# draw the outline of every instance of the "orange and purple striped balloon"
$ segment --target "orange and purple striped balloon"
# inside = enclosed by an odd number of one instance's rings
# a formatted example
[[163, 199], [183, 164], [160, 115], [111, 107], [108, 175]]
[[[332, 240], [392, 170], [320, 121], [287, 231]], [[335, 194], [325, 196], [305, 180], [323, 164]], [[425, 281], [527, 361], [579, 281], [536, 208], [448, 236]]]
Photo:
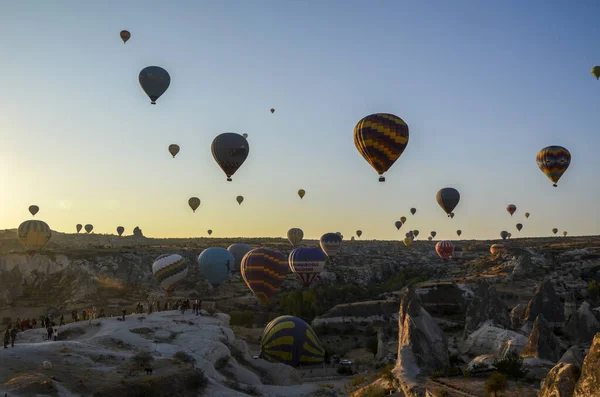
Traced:
[[286, 256], [278, 251], [272, 250], [265, 248], [256, 248], [247, 253], [242, 260], [241, 265], [241, 274], [249, 289], [252, 291], [262, 304], [266, 304], [272, 296], [278, 292], [279, 288], [286, 276], [289, 272], [289, 268]]

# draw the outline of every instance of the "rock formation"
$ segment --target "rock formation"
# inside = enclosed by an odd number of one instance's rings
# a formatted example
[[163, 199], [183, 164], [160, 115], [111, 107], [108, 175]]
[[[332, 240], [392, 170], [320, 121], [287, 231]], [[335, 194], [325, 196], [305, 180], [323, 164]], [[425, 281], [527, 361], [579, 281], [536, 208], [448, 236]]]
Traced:
[[561, 362], [552, 368], [546, 376], [542, 384], [538, 397], [572, 397], [575, 386], [580, 374], [580, 370], [577, 366], [570, 364]]
[[550, 325], [545, 319], [543, 315], [539, 314], [535, 321], [534, 325], [526, 346], [521, 354], [521, 357], [526, 358], [536, 358], [556, 362], [560, 359], [562, 351], [559, 340], [554, 334]]
[[416, 294], [412, 288], [407, 288], [401, 298], [399, 314], [399, 341], [397, 362], [393, 372], [399, 380], [405, 394], [410, 395], [420, 395], [419, 389], [414, 378], [421, 373], [428, 374], [437, 369], [442, 369], [449, 366], [447, 341], [445, 336], [429, 313], [422, 307]]
[[528, 304], [524, 316], [524, 320], [530, 322], [534, 322], [539, 314], [543, 314], [544, 319], [552, 325], [564, 325], [564, 307], [556, 293], [553, 284], [548, 280], [544, 280]]
[[136, 226], [133, 231], [133, 235], [136, 237], [144, 237], [141, 229], [137, 226]]
[[589, 302], [583, 302], [578, 309], [576, 313], [571, 316], [568, 321], [566, 327], [566, 332], [570, 340], [574, 342], [578, 342], [589, 343], [593, 338], [596, 332], [600, 332], [600, 323], [596, 318], [590, 307]]
[[594, 338], [589, 352], [585, 358], [580, 377], [576, 385], [575, 390], [574, 397], [586, 397], [599, 395], [598, 393], [600, 382], [600, 333], [597, 333]]
[[499, 357], [503, 357], [510, 352], [520, 353], [523, 348], [527, 343], [528, 338], [514, 331], [504, 329], [485, 323], [468, 337], [466, 341], [465, 347], [469, 354], [478, 355], [492, 354]]
[[565, 363], [572, 364], [576, 366], [581, 369], [584, 360], [584, 356], [579, 348], [575, 346], [573, 346], [566, 351], [560, 359], [559, 362]]
[[484, 280], [478, 282], [474, 292], [475, 296], [469, 303], [466, 311], [466, 315], [464, 337], [467, 338], [469, 334], [478, 328], [482, 324], [487, 321], [505, 328], [510, 324], [507, 307], [499, 298], [494, 287]]
[[511, 311], [509, 316], [510, 320], [510, 327], [513, 329], [517, 329], [521, 327], [522, 326], [523, 318], [525, 311], [526, 307], [524, 304], [520, 303], [516, 305], [515, 305], [513, 309]]

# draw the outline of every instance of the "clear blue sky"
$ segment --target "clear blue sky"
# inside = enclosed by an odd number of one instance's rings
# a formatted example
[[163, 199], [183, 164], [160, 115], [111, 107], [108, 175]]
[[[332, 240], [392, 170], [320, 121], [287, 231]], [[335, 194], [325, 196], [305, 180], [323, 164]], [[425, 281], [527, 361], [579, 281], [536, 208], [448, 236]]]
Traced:
[[[146, 235], [172, 237], [203, 236], [210, 227], [216, 236], [283, 236], [289, 227], [301, 227], [311, 239], [329, 231], [341, 231], [348, 239], [356, 229], [363, 229], [363, 239], [400, 239], [408, 229], [420, 229], [422, 239], [435, 229], [439, 238], [456, 238], [455, 229], [463, 229], [463, 238], [495, 238], [503, 228], [518, 236], [514, 224], [523, 221], [522, 236], [548, 235], [554, 226], [572, 235], [600, 233], [598, 220], [600, 123], [600, 84], [590, 75], [590, 67], [600, 63], [600, 4], [596, 1], [241, 1], [110, 1], [4, 2], [0, 14], [0, 206], [0, 228], [13, 228], [29, 217], [28, 205], [40, 205], [39, 217], [56, 230], [74, 232], [76, 223], [94, 223], [96, 233], [113, 233], [117, 225], [125, 225], [127, 235], [138, 224]], [[384, 185], [354, 147], [352, 132], [358, 119], [375, 112], [390, 112], [403, 118], [411, 129], [407, 150], [387, 174]], [[217, 134], [228, 131], [249, 134], [251, 156], [229, 183], [211, 156], [210, 143]], [[572, 152], [572, 163], [556, 189], [536, 166], [535, 153], [547, 145], [563, 145]], [[137, 83], [138, 71], [151, 64], [166, 68], [171, 76], [171, 86], [153, 107]], [[435, 202], [435, 193], [444, 186], [456, 187], [463, 195], [453, 220], [449, 220]], [[199, 196], [203, 203], [194, 215], [187, 206], [189, 196]], [[398, 233], [392, 224], [404, 214], [410, 221]], [[183, 148], [175, 160], [166, 148], [176, 142]], [[121, 29], [131, 30], [132, 38], [124, 45], [118, 36]], [[512, 218], [504, 209], [511, 202], [519, 209]], [[308, 192], [302, 202], [295, 193], [300, 187]], [[234, 200], [239, 193], [246, 198], [241, 207]], [[408, 211], [413, 206], [419, 210], [414, 218]]]

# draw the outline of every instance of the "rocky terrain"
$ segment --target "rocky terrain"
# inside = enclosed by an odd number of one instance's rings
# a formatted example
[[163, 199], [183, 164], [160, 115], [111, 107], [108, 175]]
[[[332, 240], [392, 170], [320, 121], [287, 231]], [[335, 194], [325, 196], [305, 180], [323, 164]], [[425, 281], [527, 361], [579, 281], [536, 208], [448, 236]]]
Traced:
[[[356, 378], [346, 386], [345, 393], [356, 395], [393, 391], [404, 396], [439, 395], [467, 395], [484, 396], [486, 385], [497, 371], [505, 374], [505, 395], [534, 396], [594, 396], [593, 382], [600, 378], [600, 366], [594, 364], [600, 344], [600, 289], [600, 237], [570, 237], [566, 238], [510, 239], [504, 242], [510, 248], [506, 255], [490, 255], [488, 247], [496, 241], [459, 241], [465, 252], [461, 261], [442, 262], [434, 251], [435, 241], [415, 241], [409, 249], [396, 241], [346, 241], [340, 252], [307, 290], [293, 274], [288, 275], [279, 295], [264, 307], [259, 305], [238, 274], [233, 274], [228, 282], [213, 290], [195, 266], [191, 266], [188, 280], [178, 288], [175, 295], [202, 299], [212, 312], [223, 312], [231, 315], [231, 328], [237, 337], [244, 340], [252, 354], [256, 354], [262, 326], [277, 315], [292, 314], [309, 321], [330, 353], [352, 359]], [[63, 312], [95, 305], [115, 313], [147, 299], [165, 299], [149, 271], [154, 258], [163, 253], [178, 253], [194, 264], [199, 253], [209, 246], [226, 247], [235, 242], [244, 242], [253, 247], [265, 246], [289, 253], [292, 247], [284, 239], [150, 239], [140, 236], [75, 235], [56, 234], [42, 252], [32, 257], [25, 255], [11, 231], [0, 234], [0, 315], [3, 319]], [[317, 241], [303, 241], [304, 246], [317, 246]]]

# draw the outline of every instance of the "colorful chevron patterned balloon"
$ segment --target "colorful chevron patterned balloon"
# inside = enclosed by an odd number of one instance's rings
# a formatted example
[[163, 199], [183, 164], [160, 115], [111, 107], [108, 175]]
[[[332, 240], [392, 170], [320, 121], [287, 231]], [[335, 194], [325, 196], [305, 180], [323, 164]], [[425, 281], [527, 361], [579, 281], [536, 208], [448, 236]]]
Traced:
[[272, 250], [265, 248], [256, 248], [247, 253], [244, 257], [241, 264], [241, 274], [249, 289], [252, 291], [262, 304], [266, 304], [272, 296], [278, 292], [279, 288], [286, 276], [289, 272], [289, 268], [286, 256], [278, 251]]
[[559, 146], [549, 146], [539, 151], [536, 158], [538, 166], [545, 175], [554, 183], [553, 186], [557, 188], [557, 183], [569, 166], [571, 161], [571, 154], [566, 148]]

